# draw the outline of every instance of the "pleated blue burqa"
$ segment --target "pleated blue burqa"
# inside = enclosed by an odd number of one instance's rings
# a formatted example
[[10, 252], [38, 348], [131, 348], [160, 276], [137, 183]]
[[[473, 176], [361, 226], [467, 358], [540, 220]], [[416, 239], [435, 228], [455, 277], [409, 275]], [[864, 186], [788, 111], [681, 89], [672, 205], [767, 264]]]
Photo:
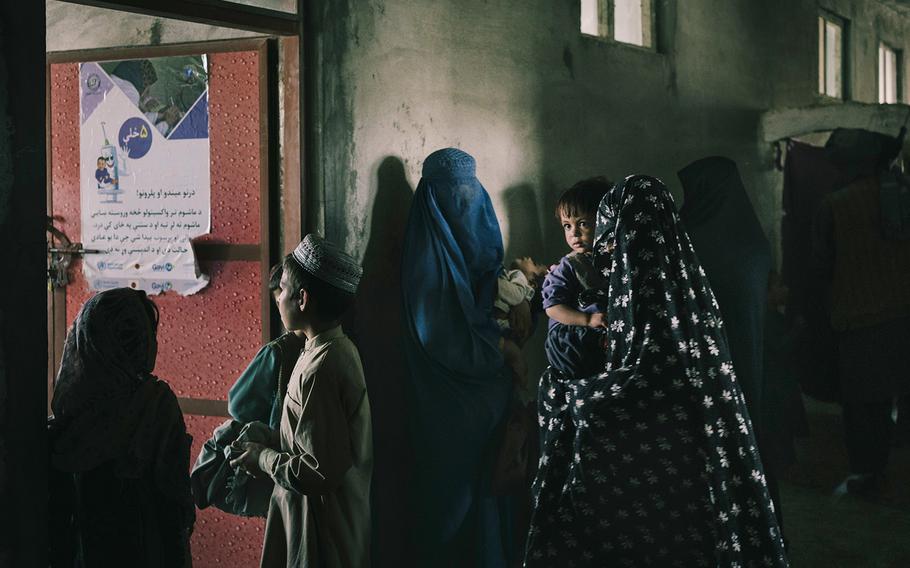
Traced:
[[418, 566], [505, 566], [504, 527], [497, 500], [489, 494], [490, 460], [496, 427], [503, 419], [508, 404], [511, 386], [499, 348], [499, 331], [491, 314], [503, 257], [502, 237], [489, 195], [475, 176], [475, 161], [469, 154], [451, 147], [428, 155], [412, 203], [405, 234], [402, 265], [404, 343], [409, 371], [410, 417], [415, 466], [412, 502], [415, 514], [413, 529]]

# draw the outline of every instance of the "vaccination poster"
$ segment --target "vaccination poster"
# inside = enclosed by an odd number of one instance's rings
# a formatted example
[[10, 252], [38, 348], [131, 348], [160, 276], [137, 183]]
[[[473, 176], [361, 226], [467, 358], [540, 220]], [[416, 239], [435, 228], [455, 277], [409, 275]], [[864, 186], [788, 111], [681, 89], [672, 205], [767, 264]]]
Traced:
[[82, 241], [84, 248], [100, 250], [99, 254], [86, 255], [82, 266], [91, 289], [102, 290], [123, 286], [144, 290], [150, 294], [172, 291], [185, 295], [195, 293], [207, 285], [208, 277], [200, 273], [190, 239], [210, 232], [210, 160], [207, 56], [197, 55], [82, 63], [80, 69], [81, 126], [80, 131], [80, 174]]

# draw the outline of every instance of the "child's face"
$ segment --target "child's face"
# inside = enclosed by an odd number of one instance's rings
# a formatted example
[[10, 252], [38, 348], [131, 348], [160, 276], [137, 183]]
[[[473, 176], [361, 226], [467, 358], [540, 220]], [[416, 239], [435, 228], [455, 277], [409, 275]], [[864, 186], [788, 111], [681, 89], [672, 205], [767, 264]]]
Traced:
[[104, 169], [106, 166], [105, 159], [100, 157], [97, 161], [97, 168], [100, 169]]
[[279, 288], [277, 292], [276, 302], [283, 326], [290, 331], [301, 329], [303, 323], [300, 302], [300, 290], [294, 291], [288, 280], [288, 272], [283, 272]]
[[560, 217], [566, 241], [573, 252], [581, 253], [590, 252], [593, 246], [594, 234], [594, 215], [570, 215], [561, 212]]

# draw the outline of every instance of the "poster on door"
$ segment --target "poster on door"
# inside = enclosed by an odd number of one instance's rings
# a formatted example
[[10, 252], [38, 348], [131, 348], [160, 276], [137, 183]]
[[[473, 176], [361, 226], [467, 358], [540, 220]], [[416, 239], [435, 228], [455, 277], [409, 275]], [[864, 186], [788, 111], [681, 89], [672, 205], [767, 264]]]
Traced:
[[208, 77], [206, 55], [196, 55], [82, 63], [80, 69], [80, 174], [82, 241], [84, 248], [102, 251], [85, 257], [84, 272], [91, 289], [102, 290], [124, 286], [144, 290], [150, 294], [173, 291], [187, 296], [207, 286], [208, 277], [200, 273], [191, 240], [211, 231]]

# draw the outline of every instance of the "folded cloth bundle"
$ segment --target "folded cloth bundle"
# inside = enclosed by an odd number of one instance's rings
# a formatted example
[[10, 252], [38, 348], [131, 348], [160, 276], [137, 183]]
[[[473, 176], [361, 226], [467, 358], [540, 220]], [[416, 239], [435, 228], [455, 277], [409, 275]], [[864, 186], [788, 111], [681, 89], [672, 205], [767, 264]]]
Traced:
[[214, 430], [212, 438], [206, 441], [193, 467], [191, 474], [191, 485], [195, 504], [200, 509], [212, 506], [229, 513], [244, 516], [266, 517], [274, 484], [268, 476], [253, 477], [230, 466], [230, 461], [242, 453], [239, 443], [244, 441], [268, 444], [272, 436], [270, 428], [261, 423], [252, 423], [245, 425], [234, 420], [228, 420]]

